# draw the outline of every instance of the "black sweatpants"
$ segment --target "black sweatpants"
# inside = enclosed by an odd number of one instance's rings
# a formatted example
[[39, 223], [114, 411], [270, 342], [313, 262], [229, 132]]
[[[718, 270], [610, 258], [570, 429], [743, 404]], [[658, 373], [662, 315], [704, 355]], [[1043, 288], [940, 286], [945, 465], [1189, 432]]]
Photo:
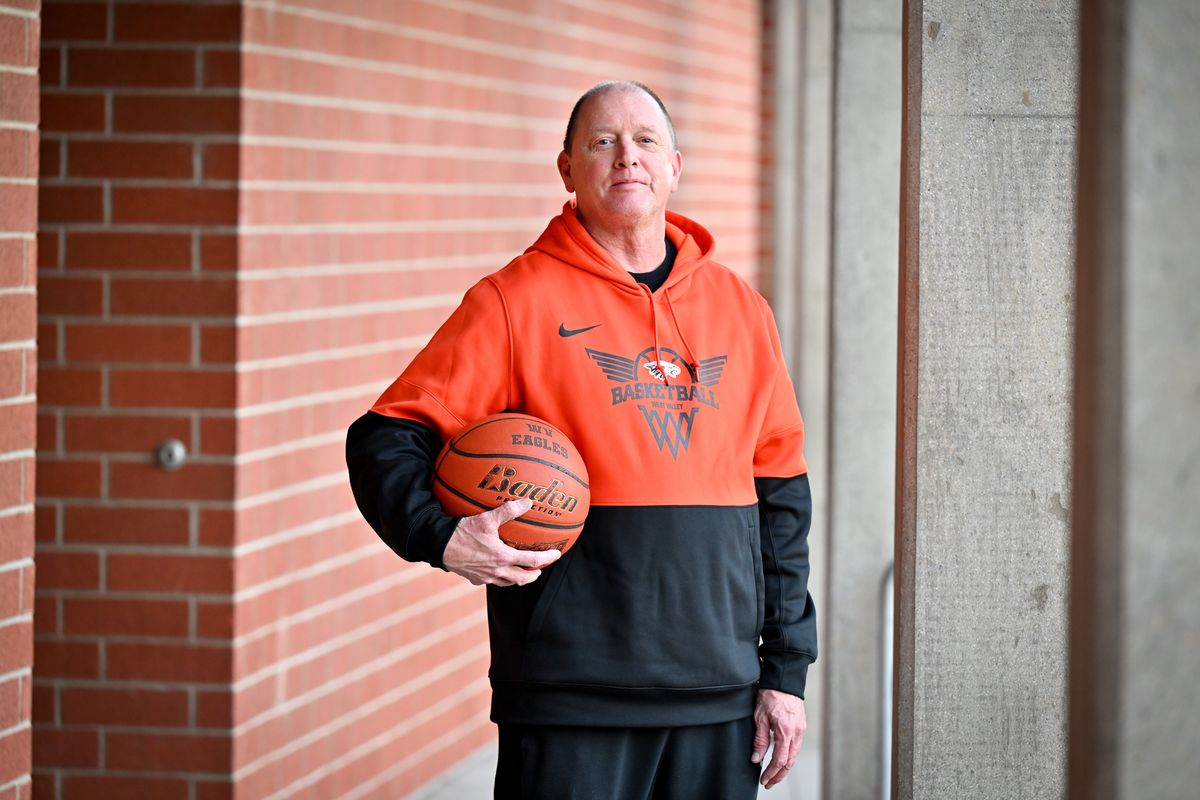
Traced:
[[496, 800], [755, 800], [761, 766], [750, 762], [754, 730], [753, 719], [749, 718], [711, 725], [657, 728], [600, 728], [499, 725], [499, 751], [494, 796]]

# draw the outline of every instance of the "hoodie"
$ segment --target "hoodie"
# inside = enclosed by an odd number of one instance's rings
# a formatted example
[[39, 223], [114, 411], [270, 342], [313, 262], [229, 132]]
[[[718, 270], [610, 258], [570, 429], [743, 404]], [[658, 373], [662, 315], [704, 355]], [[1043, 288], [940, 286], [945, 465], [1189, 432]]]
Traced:
[[774, 688], [803, 697], [807, 667], [816, 657], [815, 611], [807, 587], [810, 496], [803, 453], [803, 425], [769, 305], [739, 277], [713, 260], [714, 240], [706, 229], [669, 211], [666, 233], [678, 251], [671, 274], [656, 292], [637, 282], [588, 235], [569, 202], [529, 249], [503, 269], [480, 280], [410, 365], [350, 429], [346, 448], [352, 486], [361, 511], [384, 541], [406, 559], [442, 566], [441, 556], [458, 520], [442, 511], [429, 489], [432, 463], [442, 443], [474, 420], [505, 410], [541, 416], [566, 434], [581, 454], [590, 476], [591, 510], [576, 545], [527, 587], [487, 587], [491, 649], [492, 717], [497, 723], [644, 726], [711, 724], [750, 715], [756, 688]]

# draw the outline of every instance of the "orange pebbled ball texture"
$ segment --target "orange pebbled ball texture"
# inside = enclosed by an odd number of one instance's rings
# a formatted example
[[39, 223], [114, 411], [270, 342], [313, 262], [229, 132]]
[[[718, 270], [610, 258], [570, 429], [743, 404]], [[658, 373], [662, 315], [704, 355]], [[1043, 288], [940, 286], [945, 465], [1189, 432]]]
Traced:
[[507, 501], [528, 498], [533, 504], [529, 512], [500, 526], [500, 538], [511, 547], [528, 550], [556, 549], [563, 553], [572, 546], [581, 531], [590, 506], [590, 492], [586, 467], [575, 447], [563, 433], [542, 419], [524, 414], [502, 413], [474, 422], [448, 441], [437, 458], [433, 486], [434, 493], [448, 513], [457, 516], [473, 515], [498, 506]]

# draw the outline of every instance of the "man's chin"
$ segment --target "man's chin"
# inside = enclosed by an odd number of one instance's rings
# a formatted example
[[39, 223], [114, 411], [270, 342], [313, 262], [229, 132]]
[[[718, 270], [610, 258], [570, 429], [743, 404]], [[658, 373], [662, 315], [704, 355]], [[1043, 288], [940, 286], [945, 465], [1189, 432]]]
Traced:
[[614, 221], [622, 220], [631, 225], [655, 216], [664, 217], [664, 210], [658, 209], [654, 203], [648, 202], [646, 198], [631, 198], [625, 198], [623, 203], [620, 197], [611, 202], [605, 203], [600, 210], [607, 219]]

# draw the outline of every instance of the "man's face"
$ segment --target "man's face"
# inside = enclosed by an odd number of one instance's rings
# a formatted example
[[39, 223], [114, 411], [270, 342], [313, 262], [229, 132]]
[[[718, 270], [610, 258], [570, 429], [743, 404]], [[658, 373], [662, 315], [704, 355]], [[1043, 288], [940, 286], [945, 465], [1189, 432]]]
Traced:
[[664, 217], [669, 194], [677, 189], [681, 168], [681, 155], [673, 148], [666, 119], [654, 100], [644, 92], [635, 88], [619, 87], [589, 98], [580, 114], [569, 152], [559, 153], [558, 167], [567, 191], [575, 193], [577, 210], [586, 224], [616, 231], [635, 227], [644, 220]]

